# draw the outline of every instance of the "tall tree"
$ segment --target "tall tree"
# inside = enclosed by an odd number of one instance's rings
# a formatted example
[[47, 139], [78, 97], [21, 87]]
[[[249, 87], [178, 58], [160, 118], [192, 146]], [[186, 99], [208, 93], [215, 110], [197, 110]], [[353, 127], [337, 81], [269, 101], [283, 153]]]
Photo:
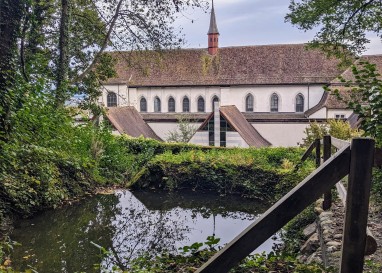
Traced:
[[[21, 65], [25, 80], [37, 71], [45, 73], [45, 79], [49, 79], [56, 88], [54, 93], [58, 105], [62, 105], [74, 92], [84, 93], [96, 98], [99, 94], [99, 83], [112, 75], [113, 62], [110, 56], [103, 54], [106, 49], [125, 50], [160, 49], [180, 45], [181, 41], [176, 31], [171, 25], [180, 11], [187, 6], [201, 7], [205, 0], [112, 0], [108, 1], [100, 0], [30, 0], [28, 12], [23, 22]], [[35, 60], [36, 56], [40, 59], [31, 63], [27, 60]], [[41, 55], [35, 55], [36, 50]]]
[[13, 89], [17, 74], [16, 64], [17, 40], [20, 28], [20, 23], [24, 9], [23, 0], [0, 0], [0, 80], [0, 140], [4, 141], [8, 140], [8, 136], [11, 129], [11, 124], [10, 119], [18, 97], [16, 92]]
[[330, 54], [334, 54], [346, 59], [351, 54], [359, 54], [365, 50], [365, 46], [369, 41], [366, 36], [367, 32], [371, 32], [375, 33], [382, 39], [382, 0], [291, 0], [289, 8], [290, 12], [286, 15], [285, 19], [305, 31], [320, 28], [311, 44], [315, 47], [320, 47]]

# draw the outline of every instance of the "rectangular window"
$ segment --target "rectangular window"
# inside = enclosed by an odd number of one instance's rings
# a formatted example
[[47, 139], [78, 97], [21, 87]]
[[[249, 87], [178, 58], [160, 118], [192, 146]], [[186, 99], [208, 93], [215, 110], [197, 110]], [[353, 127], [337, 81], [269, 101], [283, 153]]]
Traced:
[[214, 131], [209, 131], [209, 146], [214, 146], [215, 142], [214, 137]]
[[220, 146], [222, 147], [226, 147], [226, 132], [221, 132], [220, 135]]
[[344, 119], [345, 117], [345, 115], [343, 114], [336, 114], [335, 117], [335, 119]]

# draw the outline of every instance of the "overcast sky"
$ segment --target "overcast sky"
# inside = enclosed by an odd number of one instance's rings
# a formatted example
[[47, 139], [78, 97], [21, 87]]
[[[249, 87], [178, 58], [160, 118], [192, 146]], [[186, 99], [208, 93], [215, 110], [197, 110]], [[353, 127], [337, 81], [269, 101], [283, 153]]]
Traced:
[[[284, 18], [288, 10], [289, 0], [215, 0], [215, 10], [218, 27], [220, 34], [219, 46], [224, 47], [229, 46], [252, 45], [277, 44], [304, 43], [314, 39], [315, 31], [304, 32], [299, 30], [290, 24], [284, 22]], [[177, 21], [177, 25], [183, 28], [183, 32], [187, 41], [185, 47], [190, 48], [203, 48], [207, 47], [207, 32], [209, 27], [210, 9], [206, 14], [203, 10], [197, 9], [184, 12], [182, 17]], [[365, 54], [382, 54], [382, 44], [379, 38], [375, 36], [370, 36], [371, 41]]]

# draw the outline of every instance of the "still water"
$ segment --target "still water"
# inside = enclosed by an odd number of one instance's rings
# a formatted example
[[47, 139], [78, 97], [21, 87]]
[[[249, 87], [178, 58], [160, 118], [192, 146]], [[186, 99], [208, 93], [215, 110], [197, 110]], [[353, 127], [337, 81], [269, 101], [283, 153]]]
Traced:
[[[163, 251], [176, 252], [178, 248], [196, 242], [205, 242], [207, 236], [214, 235], [221, 240], [219, 244], [223, 245], [231, 240], [258, 217], [270, 205], [235, 197], [221, 197], [209, 194], [192, 193], [172, 194], [149, 192], [132, 192], [125, 190], [109, 195], [98, 195], [87, 199], [76, 204], [52, 211], [48, 211], [29, 219], [18, 222], [11, 238], [23, 245], [15, 248], [12, 258], [14, 269], [21, 270], [31, 268], [40, 273], [63, 272], [71, 273], [78, 272], [101, 272], [94, 268], [94, 264], [100, 264], [105, 268], [109, 268], [113, 263], [126, 268], [130, 260], [144, 253], [154, 255]], [[274, 242], [270, 239], [257, 249], [256, 252], [270, 251]], [[94, 244], [101, 246], [111, 254], [102, 257], [98, 248]]]

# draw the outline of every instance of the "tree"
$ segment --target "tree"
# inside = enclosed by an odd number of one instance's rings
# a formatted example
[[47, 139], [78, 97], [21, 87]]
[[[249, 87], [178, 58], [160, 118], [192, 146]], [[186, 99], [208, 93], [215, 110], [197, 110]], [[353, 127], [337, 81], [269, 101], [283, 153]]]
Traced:
[[381, 147], [382, 143], [382, 83], [381, 76], [378, 72], [375, 64], [360, 60], [356, 64], [351, 67], [354, 78], [349, 79], [345, 79], [341, 76], [340, 79], [343, 84], [347, 89], [347, 95], [345, 96], [340, 93], [339, 89], [327, 89], [334, 93], [338, 99], [345, 102], [349, 108], [353, 110], [359, 116], [360, 124], [360, 128], [364, 131], [366, 136], [372, 137], [376, 139], [376, 144]]
[[[100, 0], [30, 0], [27, 5], [27, 11], [23, 23], [22, 47], [20, 51], [22, 71], [26, 80], [30, 80], [31, 74], [36, 74], [36, 69], [30, 67], [39, 67], [37, 73], [43, 72], [45, 80], [49, 78], [55, 88], [54, 92], [58, 106], [62, 104], [75, 93], [87, 94], [92, 99], [98, 97], [101, 83], [110, 77], [114, 76], [113, 65], [113, 60], [103, 53], [108, 49], [124, 50], [161, 49], [180, 45], [182, 41], [171, 24], [175, 20], [177, 13], [187, 6], [201, 7], [202, 0], [112, 0], [108, 1]], [[37, 49], [40, 53], [38, 62], [43, 64], [29, 63], [29, 59], [35, 60], [34, 55]]]
[[17, 40], [20, 28], [20, 23], [23, 12], [23, 0], [0, 0], [0, 80], [0, 141], [5, 141], [8, 139], [11, 128], [11, 116], [19, 98], [18, 94], [13, 89], [17, 74], [16, 64]]
[[306, 128], [304, 132], [305, 133], [305, 137], [300, 145], [302, 147], [308, 148], [316, 139], [322, 139], [326, 135], [330, 135], [336, 138], [345, 140], [349, 140], [355, 137], [359, 137], [364, 134], [362, 130], [360, 130], [351, 128], [349, 122], [341, 120], [332, 119], [325, 123], [320, 124], [317, 122], [310, 123], [309, 127]]
[[290, 12], [286, 15], [285, 19], [305, 31], [318, 27], [320, 28], [311, 44], [314, 47], [318, 47], [324, 49], [329, 55], [333, 54], [348, 60], [351, 54], [359, 54], [365, 50], [365, 46], [369, 41], [366, 37], [366, 32], [375, 32], [381, 39], [382, 29], [382, 0], [300, 0], [302, 1], [291, 0], [289, 8]]
[[190, 120], [185, 116], [182, 116], [182, 115], [178, 117], [178, 124], [176, 129], [168, 133], [167, 141], [170, 142], [180, 142], [187, 143], [192, 137], [196, 131], [196, 128], [194, 124], [191, 124]]

